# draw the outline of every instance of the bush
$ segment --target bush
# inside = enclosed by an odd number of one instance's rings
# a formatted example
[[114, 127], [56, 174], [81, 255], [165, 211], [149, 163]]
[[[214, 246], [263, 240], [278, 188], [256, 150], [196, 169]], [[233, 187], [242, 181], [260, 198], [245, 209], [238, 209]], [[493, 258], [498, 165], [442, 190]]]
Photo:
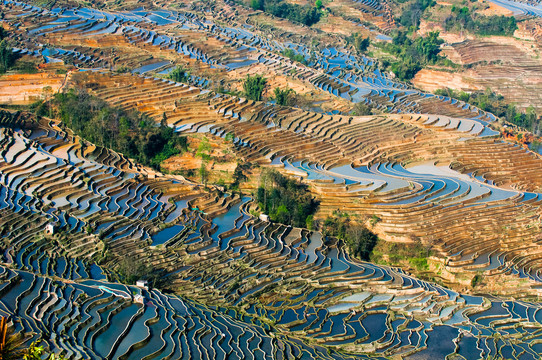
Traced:
[[474, 288], [481, 283], [483, 279], [482, 275], [478, 274], [477, 274], [472, 278], [471, 283], [471, 287]]
[[425, 271], [429, 270], [429, 266], [427, 260], [427, 258], [423, 257], [419, 258], [413, 258], [409, 259], [409, 261], [410, 265], [417, 269], [419, 271]]
[[78, 135], [94, 144], [112, 149], [121, 152], [145, 165], [150, 165], [157, 169], [162, 161], [171, 156], [179, 153], [187, 147], [186, 138], [178, 136], [172, 128], [168, 127], [164, 118], [160, 125], [136, 111], [128, 112], [120, 108], [110, 106], [104, 101], [81, 90], [70, 89], [68, 92], [55, 94], [48, 102], [41, 102], [32, 106], [38, 115], [50, 115], [58, 118]]
[[508, 104], [505, 100], [503, 96], [496, 94], [489, 89], [484, 92], [472, 92], [474, 93], [457, 92], [452, 89], [441, 89], [435, 91], [435, 94], [452, 97], [471, 104], [485, 111], [487, 111], [509, 122], [525, 129], [537, 135], [542, 135], [541, 119], [537, 116], [535, 109], [530, 105], [525, 112], [521, 112], [512, 104]]
[[440, 46], [444, 41], [440, 38], [438, 31], [428, 33], [425, 37], [419, 37], [412, 41], [405, 32], [399, 31], [394, 35], [392, 43], [388, 43], [381, 45], [382, 49], [394, 55], [399, 60], [385, 64], [400, 80], [409, 80], [413, 78], [417, 72], [421, 69], [423, 65], [430, 64], [434, 64], [440, 61], [445, 61], [438, 55], [440, 51]]
[[291, 106], [294, 104], [295, 96], [295, 92], [293, 89], [287, 88], [285, 90], [281, 90], [278, 86], [274, 90], [275, 97], [276, 101], [277, 104], [283, 106]]
[[264, 10], [264, 0], [251, 0], [251, 7], [255, 10]]
[[452, 8], [452, 13], [445, 21], [445, 28], [447, 31], [458, 30], [465, 30], [471, 33], [484, 36], [490, 35], [507, 36], [512, 36], [517, 28], [517, 23], [515, 17], [511, 16], [476, 16], [476, 14], [470, 11], [468, 7], [458, 7], [454, 5]]
[[0, 39], [0, 74], [5, 72], [13, 65], [15, 60], [15, 56], [12, 51], [11, 47], [9, 47], [9, 46], [6, 39], [2, 39], [1, 41]]
[[262, 172], [260, 184], [259, 188], [257, 189], [256, 200], [263, 212], [269, 215], [272, 221], [299, 227], [304, 227], [307, 223], [307, 219], [310, 215], [314, 214], [318, 206], [318, 202], [313, 198], [309, 191], [307, 186], [293, 179], [286, 177], [275, 170], [267, 169]]
[[185, 83], [189, 81], [190, 77], [190, 74], [181, 66], [177, 66], [169, 75], [170, 79], [176, 82], [181, 82]]
[[167, 284], [167, 275], [164, 269], [154, 269], [132, 258], [126, 257], [120, 261], [117, 273], [123, 283], [130, 284], [134, 284], [141, 279], [147, 280], [150, 287], [161, 289]]
[[261, 101], [263, 92], [266, 84], [266, 79], [259, 75], [251, 76], [247, 75], [247, 77], [244, 82], [243, 86], [245, 95], [248, 99], [256, 101]]
[[286, 49], [281, 53], [286, 57], [287, 57], [292, 60], [307, 65], [307, 62], [305, 58], [302, 54], [297, 54], [291, 49]]
[[297, 4], [293, 4], [280, 0], [251, 0], [251, 7], [256, 10], [262, 10], [273, 15], [281, 18], [285, 18], [291, 21], [298, 22], [310, 26], [318, 22], [320, 19], [321, 14], [316, 3], [315, 6], [306, 5], [302, 6]]
[[355, 104], [353, 109], [352, 111], [352, 115], [355, 116], [362, 116], [371, 115], [372, 113], [372, 107], [362, 102], [360, 102]]
[[370, 38], [368, 37], [364, 38], [358, 33], [354, 33], [354, 34], [346, 38], [346, 41], [350, 44], [352, 44], [355, 49], [359, 52], [364, 53], [366, 52], [370, 44]]
[[334, 212], [333, 216], [329, 216], [324, 222], [322, 232], [326, 236], [332, 236], [345, 241], [347, 247], [351, 256], [358, 257], [363, 260], [369, 260], [371, 254], [376, 244], [377, 244], [378, 236], [362, 225], [357, 223], [351, 222], [347, 213]]
[[423, 13], [427, 8], [432, 7], [437, 3], [433, 0], [416, 0], [409, 4], [404, 8], [402, 13], [399, 19], [399, 23], [404, 27], [418, 29], [420, 22], [421, 17]]
[[351, 255], [360, 257], [360, 259], [368, 261], [371, 253], [376, 244], [378, 239], [377, 235], [373, 233], [368, 229], [364, 226], [360, 225], [352, 225], [348, 227], [346, 234], [346, 243], [349, 249]]

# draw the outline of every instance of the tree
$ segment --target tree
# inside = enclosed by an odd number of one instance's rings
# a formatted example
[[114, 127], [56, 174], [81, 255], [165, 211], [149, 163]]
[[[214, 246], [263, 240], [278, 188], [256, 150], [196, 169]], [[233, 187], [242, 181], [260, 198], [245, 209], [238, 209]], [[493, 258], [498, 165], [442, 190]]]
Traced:
[[350, 253], [355, 256], [359, 256], [363, 260], [369, 260], [371, 252], [376, 244], [378, 239], [377, 236], [364, 226], [360, 225], [354, 225], [348, 227], [346, 233], [346, 243], [349, 248]]
[[243, 173], [243, 169], [246, 167], [250, 167], [250, 164], [240, 164], [238, 163], [234, 171], [233, 176], [233, 182], [231, 185], [232, 189], [238, 189], [241, 183], [246, 181], [249, 178]]
[[251, 7], [255, 10], [264, 10], [264, 0], [251, 0]]
[[[256, 2], [255, 0], [251, 0], [251, 6], [255, 9], [262, 10], [275, 16], [304, 24], [310, 26], [316, 23], [320, 20], [321, 13], [316, 2], [314, 6], [294, 4], [281, 0], [266, 0], [262, 2]], [[315, 0], [321, 3], [321, 0]]]
[[308, 63], [303, 54], [299, 53], [298, 55], [294, 50], [290, 49], [286, 49], [281, 53], [285, 56], [294, 61], [296, 61], [305, 65], [309, 64]]
[[212, 149], [211, 145], [207, 137], [203, 137], [203, 138], [198, 147], [196, 154], [197, 157], [199, 157], [204, 160], [209, 160], [210, 158], [210, 153]]
[[262, 172], [260, 180], [260, 185], [257, 191], [256, 200], [263, 212], [269, 215], [271, 220], [282, 223], [300, 227], [306, 226], [307, 222], [307, 217], [315, 213], [319, 203], [313, 198], [306, 185], [296, 180], [284, 176], [276, 170], [267, 169]]
[[206, 185], [209, 173], [206, 167], [207, 165], [206, 161], [202, 161], [200, 166], [199, 173], [199, 174], [201, 178], [201, 182], [205, 185]]
[[266, 79], [261, 76], [262, 75], [258, 75], [252, 76], [248, 75], [244, 82], [243, 86], [245, 95], [248, 99], [256, 101], [261, 101], [263, 92], [266, 84]]
[[322, 1], [320, 0], [316, 0], [315, 5], [315, 6], [317, 9], [321, 9], [323, 6]]
[[0, 359], [5, 360], [13, 360], [20, 359], [23, 354], [23, 349], [24, 337], [20, 333], [16, 334], [13, 333], [13, 328], [8, 327], [7, 318], [2, 316], [0, 319]]
[[177, 66], [169, 75], [170, 79], [176, 82], [180, 82], [187, 83], [190, 78], [190, 74], [181, 66]]
[[12, 50], [9, 46], [6, 39], [4, 39], [0, 41], [0, 74], [6, 72], [13, 64], [15, 58], [14, 58]]
[[283, 106], [289, 106], [293, 105], [294, 100], [295, 92], [294, 90], [287, 87], [286, 89], [282, 90], [278, 87], [277, 86], [274, 90], [275, 97], [276, 101], [277, 104]]
[[370, 44], [370, 38], [368, 37], [362, 37], [360, 33], [354, 33], [354, 34], [347, 38], [347, 42], [351, 43], [357, 51], [361, 52], [362, 53], [366, 52]]
[[439, 31], [428, 32], [427, 36], [416, 39], [416, 46], [418, 51], [423, 57], [425, 61], [430, 62], [434, 62], [437, 60], [440, 50], [440, 46], [444, 41], [439, 38]]
[[372, 113], [372, 108], [368, 105], [362, 102], [358, 102], [360, 103], [356, 103], [352, 112], [352, 115], [356, 116], [360, 116], [371, 115]]

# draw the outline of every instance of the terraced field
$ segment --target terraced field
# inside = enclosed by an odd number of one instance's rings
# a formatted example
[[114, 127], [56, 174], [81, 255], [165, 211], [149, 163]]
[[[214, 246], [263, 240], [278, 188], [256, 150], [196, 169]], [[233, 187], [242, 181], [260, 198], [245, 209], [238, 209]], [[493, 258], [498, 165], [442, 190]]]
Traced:
[[[435, 261], [445, 273], [484, 276], [488, 282], [506, 282], [500, 290], [507, 298], [471, 295], [418, 279], [400, 269], [351, 259], [344, 242], [315, 231], [264, 221], [250, 214], [258, 206], [250, 196], [222, 192], [176, 175], [166, 175], [142, 166], [122, 154], [79, 138], [62, 122], [23, 111], [0, 109], [0, 315], [9, 317], [15, 329], [47, 343], [47, 351], [85, 359], [206, 359], [265, 358], [342, 359], [361, 358], [458, 359], [491, 358], [538, 359], [542, 350], [542, 310], [539, 302], [542, 262], [540, 223], [542, 196], [542, 160], [539, 155], [501, 139], [493, 127], [496, 117], [455, 99], [423, 93], [382, 73], [374, 59], [352, 54], [335, 32], [323, 35], [330, 43], [316, 46], [310, 43], [314, 28], [290, 33], [269, 32], [254, 19], [262, 15], [230, 1], [220, 8], [204, 1], [189, 10], [145, 9], [115, 11], [84, 8], [43, 8], [22, 2], [1, 1], [2, 23], [11, 28], [15, 54], [65, 65], [69, 70], [58, 89], [82, 89], [116, 107], [141, 112], [158, 123], [164, 120], [180, 135], [200, 133], [210, 137], [233, 139], [236, 160], [278, 169], [305, 182], [321, 204], [315, 216], [319, 221], [338, 211], [353, 214], [362, 224], [372, 217], [380, 220], [370, 229], [390, 243], [420, 244], [433, 251]], [[272, 87], [291, 87], [310, 100], [302, 107], [279, 106], [273, 101], [258, 102], [216, 90], [225, 83], [234, 90], [248, 74], [266, 75]], [[119, 283], [119, 272], [126, 261], [157, 272], [165, 283], [162, 291]], [[385, 32], [394, 26], [393, 13], [385, 1], [343, 1], [339, 3], [378, 19], [378, 28]], [[185, 84], [164, 79], [179, 63], [193, 71]], [[367, 116], [349, 116], [355, 103], [367, 103], [384, 114]], [[282, 54], [286, 48], [304, 56], [304, 63], [290, 60]], [[465, 63], [476, 62], [469, 55], [456, 46]], [[45, 232], [54, 223], [55, 234]], [[450, 279], [434, 277], [444, 284]], [[508, 51], [504, 44], [495, 51]]]
[[[325, 241], [319, 233], [262, 222], [246, 214], [247, 198], [211, 199], [185, 182], [158, 176], [152, 180], [129, 161], [112, 152], [90, 146], [82, 147], [79, 139], [63, 132], [49, 121], [38, 121], [23, 113], [2, 112], [2, 147], [1, 226], [6, 246], [3, 253], [1, 301], [3, 314], [15, 316], [17, 328], [41, 335], [51, 348], [70, 356], [88, 358], [179, 358], [272, 357], [283, 358], [291, 355], [318, 358], [341, 358], [363, 353], [439, 356], [447, 354], [509, 354], [519, 358], [536, 358], [541, 328], [538, 305], [521, 302], [490, 301], [481, 297], [463, 296], [439, 286], [417, 280], [395, 269], [350, 261], [341, 243]], [[113, 258], [100, 261], [106, 269], [120, 257], [128, 255], [166, 270], [179, 297], [108, 282], [102, 268], [94, 264], [104, 243]], [[42, 236], [46, 223], [56, 221], [65, 229], [61, 236], [46, 237]], [[437, 350], [431, 346], [435, 338], [448, 339]], [[159, 231], [155, 226], [158, 220], [171, 226]], [[66, 183], [55, 181], [62, 173]], [[216, 304], [209, 308], [199, 303]]]
[[[384, 237], [396, 240], [414, 235], [438, 249], [451, 266], [470, 266], [476, 270], [502, 268], [505, 261], [496, 259], [501, 257], [527, 264], [527, 274], [538, 279], [538, 226], [541, 159], [517, 146], [483, 136], [491, 130], [472, 120], [433, 116], [394, 115], [370, 117], [352, 117], [320, 114], [268, 105], [185, 87], [159, 80], [134, 78], [130, 75], [111, 76], [106, 74], [75, 74], [70, 80], [79, 87], [100, 83], [102, 87], [91, 90], [111, 104], [140, 110], [159, 121], [165, 112], [169, 124], [181, 132], [207, 132], [221, 136], [234, 134], [239, 154], [247, 161], [281, 167], [295, 175], [307, 178], [321, 197], [320, 217], [324, 217], [339, 208], [368, 216], [376, 213], [383, 221], [378, 225]], [[450, 164], [456, 170], [471, 177], [435, 166], [435, 162]], [[473, 222], [472, 228], [466, 231], [461, 220], [468, 215]], [[499, 234], [504, 228], [515, 234], [503, 240]], [[401, 164], [411, 163], [413, 159], [421, 165], [407, 170]], [[530, 250], [530, 255], [522, 255], [527, 246]], [[143, 80], [136, 88], [129, 84]], [[195, 108], [197, 116], [190, 116]], [[451, 226], [457, 222], [457, 231]]]
[[[135, 73], [147, 74], [151, 72], [164, 74], [173, 69], [172, 60], [180, 56], [197, 64], [198, 74], [210, 68], [215, 77], [218, 70], [233, 72], [241, 78], [254, 72], [269, 73], [271, 78], [278, 75], [304, 84], [314, 91], [322, 91], [348, 102], [365, 102], [388, 112], [435, 113], [451, 116], [474, 118], [486, 121], [495, 121], [494, 116], [455, 99], [424, 93], [392, 80], [380, 72], [372, 59], [356, 56], [337, 47], [326, 47], [317, 51], [301, 43], [293, 43], [288, 39], [271, 41], [258, 34], [252, 25], [246, 24], [237, 28], [222, 26], [188, 12], [183, 14], [171, 11], [152, 12], [140, 11], [111, 13], [90, 9], [69, 10], [57, 8], [50, 11], [16, 2], [4, 1], [5, 18], [17, 27], [17, 52], [61, 60], [86, 68], [105, 68], [127, 66]], [[304, 56], [309, 65], [304, 65], [279, 55], [286, 48]], [[103, 44], [110, 47], [117, 43], [129, 43], [132, 47], [127, 55], [124, 46], [112, 47], [110, 54], [104, 52], [101, 38], [110, 36]], [[82, 46], [56, 47], [65, 42], [70, 43], [75, 36]], [[135, 48], [144, 49], [146, 55], [138, 57], [139, 65], [134, 62]], [[210, 80], [196, 77], [192, 80], [200, 86]], [[44, 55], [41, 41], [51, 43]], [[161, 58], [149, 55], [156, 52]], [[100, 38], [100, 46], [93, 39]]]

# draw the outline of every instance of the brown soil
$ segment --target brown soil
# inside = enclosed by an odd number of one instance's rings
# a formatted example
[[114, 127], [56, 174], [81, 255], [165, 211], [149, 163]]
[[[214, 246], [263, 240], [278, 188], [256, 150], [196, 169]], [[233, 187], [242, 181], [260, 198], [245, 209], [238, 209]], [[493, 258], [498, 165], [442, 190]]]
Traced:
[[469, 68], [452, 72], [448, 70], [430, 69], [424, 69], [419, 72], [412, 81], [415, 86], [426, 91], [433, 91], [437, 89], [448, 88], [468, 92], [489, 89], [503, 96], [508, 102], [516, 104], [520, 109], [524, 109], [531, 105], [542, 113], [542, 80], [539, 75], [542, 70], [542, 64], [539, 47], [532, 42], [508, 37], [498, 37], [494, 36], [481, 39], [472, 39], [446, 46], [440, 53], [454, 62], [459, 64], [468, 65]]
[[[199, 171], [203, 163], [209, 174], [208, 179], [208, 183], [218, 183], [221, 178], [227, 184], [233, 182], [232, 177], [234, 171], [237, 166], [237, 159], [234, 154], [232, 143], [221, 138], [208, 134], [204, 135], [199, 134], [195, 135], [191, 135], [187, 137], [189, 150], [179, 155], [174, 156], [168, 159], [161, 164], [162, 168], [168, 172], [173, 173], [180, 173], [189, 179], [198, 182], [202, 180]], [[210, 155], [211, 159], [207, 161], [196, 155], [198, 147], [204, 138], [208, 140], [211, 147]]]
[[[24, 105], [29, 104], [47, 95], [51, 95], [60, 88], [64, 79], [65, 75], [59, 75], [48, 72], [42, 72], [34, 74], [6, 74], [0, 77], [0, 103], [5, 104]], [[50, 92], [44, 91], [45, 87], [50, 87]]]
[[483, 86], [476, 85], [475, 81], [467, 76], [466, 73], [456, 73], [427, 69], [423, 69], [417, 73], [412, 82], [417, 88], [432, 92], [438, 89], [449, 88], [468, 92], [478, 90], [484, 90]]
[[[483, 10], [478, 10], [478, 14], [479, 13], [486, 16], [496, 15], [513, 16], [513, 12], [490, 1], [482, 0], [477, 1], [481, 4], [481, 9]], [[483, 8], [486, 7], [485, 9]]]

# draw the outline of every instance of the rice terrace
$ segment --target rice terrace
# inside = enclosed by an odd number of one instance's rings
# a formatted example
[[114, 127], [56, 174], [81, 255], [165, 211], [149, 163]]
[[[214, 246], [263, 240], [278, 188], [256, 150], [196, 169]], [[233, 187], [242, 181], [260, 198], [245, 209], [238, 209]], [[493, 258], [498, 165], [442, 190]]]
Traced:
[[0, 0], [0, 359], [449, 359], [542, 359], [542, 4], [537, 0], [87, 0]]

